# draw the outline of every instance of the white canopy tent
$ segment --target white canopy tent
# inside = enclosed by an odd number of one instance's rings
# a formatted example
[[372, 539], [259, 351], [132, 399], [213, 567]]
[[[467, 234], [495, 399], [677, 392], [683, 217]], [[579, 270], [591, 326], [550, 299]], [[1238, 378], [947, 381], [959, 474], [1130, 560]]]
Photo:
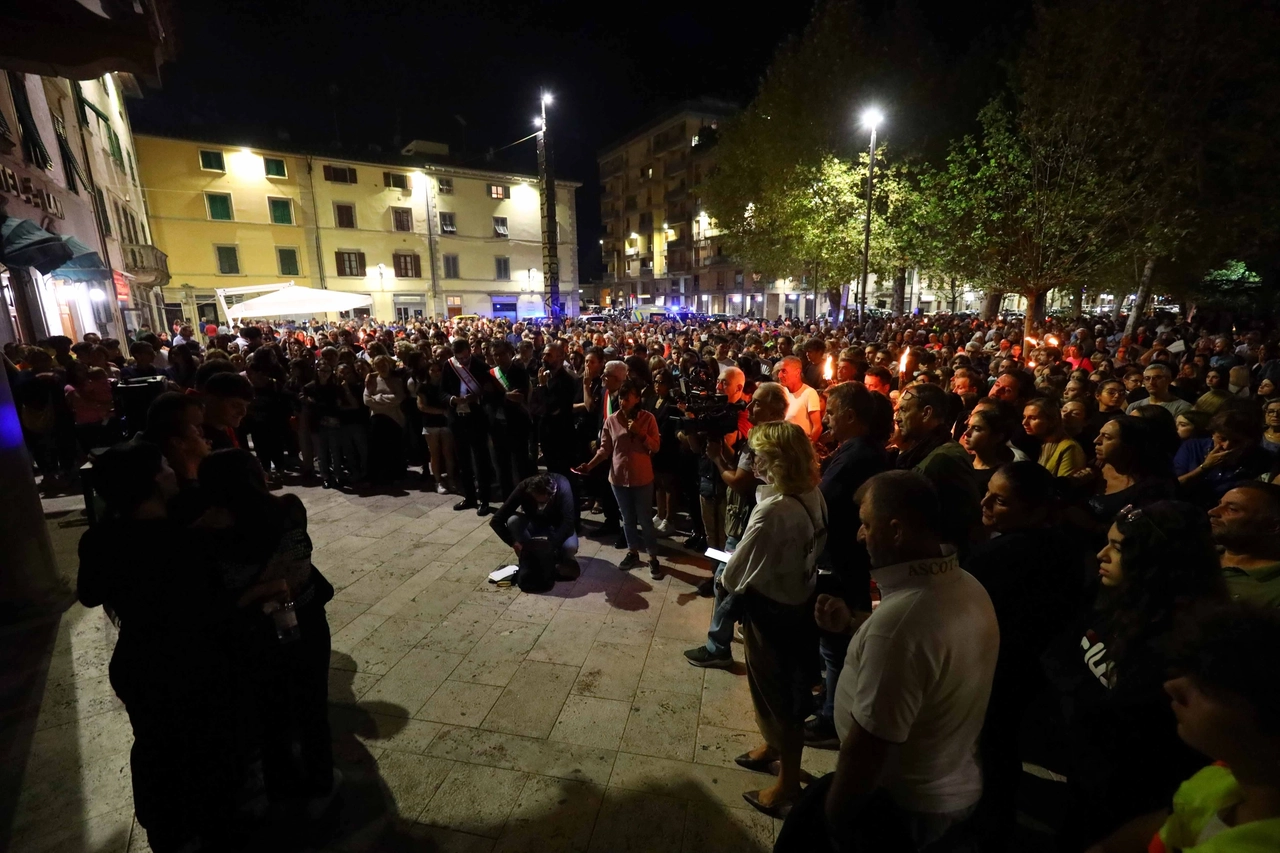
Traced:
[[[299, 318], [347, 311], [372, 304], [372, 298], [364, 294], [317, 289], [296, 285], [291, 282], [282, 284], [220, 289], [217, 293], [225, 314], [229, 320], [258, 317], [288, 317]], [[224, 295], [231, 293], [257, 292], [270, 289], [268, 293], [228, 306]]]

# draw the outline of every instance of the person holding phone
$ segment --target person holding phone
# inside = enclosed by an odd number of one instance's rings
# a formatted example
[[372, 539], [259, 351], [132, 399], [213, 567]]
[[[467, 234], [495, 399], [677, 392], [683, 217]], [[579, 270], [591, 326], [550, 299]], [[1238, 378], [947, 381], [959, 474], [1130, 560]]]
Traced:
[[609, 480], [621, 512], [628, 552], [619, 565], [620, 570], [627, 571], [640, 565], [639, 549], [642, 543], [648, 556], [651, 575], [655, 580], [663, 577], [656, 551], [656, 541], [652, 518], [654, 483], [652, 455], [660, 449], [661, 440], [657, 422], [652, 413], [642, 408], [642, 389], [635, 381], [628, 379], [623, 381], [618, 391], [618, 409], [607, 417], [600, 434], [600, 444], [594, 456], [586, 463], [574, 469], [573, 473], [583, 477], [606, 460], [610, 460]]

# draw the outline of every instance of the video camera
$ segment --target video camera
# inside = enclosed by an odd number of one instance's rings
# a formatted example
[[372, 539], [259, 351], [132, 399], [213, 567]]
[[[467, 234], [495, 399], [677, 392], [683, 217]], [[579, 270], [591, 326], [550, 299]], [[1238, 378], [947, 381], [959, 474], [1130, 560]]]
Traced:
[[726, 395], [712, 392], [688, 385], [683, 377], [679, 381], [679, 390], [673, 395], [679, 403], [683, 404], [687, 417], [679, 423], [679, 431], [709, 437], [722, 437], [738, 430], [739, 413], [748, 406], [745, 400], [735, 403], [729, 403]]

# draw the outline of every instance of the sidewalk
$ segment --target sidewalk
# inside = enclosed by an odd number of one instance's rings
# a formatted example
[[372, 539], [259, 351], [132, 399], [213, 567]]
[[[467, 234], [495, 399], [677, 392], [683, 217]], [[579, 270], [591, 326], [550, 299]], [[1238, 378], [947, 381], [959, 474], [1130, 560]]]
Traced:
[[[738, 769], [731, 759], [758, 742], [745, 674], [688, 666], [680, 652], [704, 640], [712, 603], [693, 589], [707, 574], [702, 562], [671, 545], [662, 560], [670, 576], [653, 582], [645, 569], [623, 574], [615, 566], [625, 552], [582, 538], [582, 577], [541, 596], [487, 584], [487, 572], [509, 560], [510, 552], [474, 512], [452, 512], [453, 497], [417, 491], [359, 497], [315, 488], [290, 487], [308, 506], [315, 564], [338, 590], [327, 611], [334, 638], [329, 698], [338, 760], [347, 777], [341, 835], [332, 850], [493, 851], [770, 851], [779, 824], [747, 807], [740, 793], [769, 785], [769, 777]], [[34, 725], [9, 850], [120, 853], [149, 850], [132, 814], [129, 762], [131, 726], [106, 677], [115, 632], [101, 609], [89, 611], [76, 604], [65, 614], [46, 655], [47, 677], [41, 698], [14, 721]], [[46, 501], [50, 524], [61, 569], [74, 577], [78, 537], [76, 499]], [[816, 775], [832, 770], [837, 753], [806, 750], [805, 768]]]

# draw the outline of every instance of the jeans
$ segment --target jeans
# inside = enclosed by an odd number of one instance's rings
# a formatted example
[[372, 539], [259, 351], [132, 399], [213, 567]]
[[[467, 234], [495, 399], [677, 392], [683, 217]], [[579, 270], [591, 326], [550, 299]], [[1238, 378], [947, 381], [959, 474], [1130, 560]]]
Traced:
[[825, 697], [823, 705], [817, 716], [827, 721], [833, 720], [836, 689], [851, 639], [850, 635], [836, 635], [823, 632], [819, 639], [819, 650], [824, 666]]
[[[611, 486], [621, 513], [623, 527], [629, 551], [639, 553], [642, 544], [645, 551], [651, 556], [656, 556], [656, 541], [652, 518], [654, 486], [652, 482], [641, 486]], [[637, 536], [637, 521], [640, 527], [640, 536]]]
[[[738, 595], [725, 591], [719, 583], [726, 565], [725, 563], [717, 563], [714, 575], [714, 606], [706, 646], [707, 650], [719, 656], [730, 653], [735, 621], [732, 615], [739, 599]], [[735, 548], [739, 541], [739, 537], [727, 537], [725, 545], [726, 549]]]
[[368, 428], [366, 424], [358, 423], [340, 426], [343, 453], [349, 478], [353, 481], [363, 480], [367, 474], [368, 454]]
[[[538, 524], [517, 511], [507, 522], [507, 528], [517, 544], [527, 543], [534, 538], [547, 536], [552, 532], [551, 528]], [[579, 548], [579, 543], [576, 535], [571, 535], [562, 543], [558, 559], [566, 561], [574, 558]]]
[[323, 426], [311, 434], [310, 444], [316, 451], [319, 473], [322, 479], [330, 482], [343, 479], [343, 464], [345, 460], [348, 469], [352, 468], [355, 460], [346, 458], [341, 426]]

